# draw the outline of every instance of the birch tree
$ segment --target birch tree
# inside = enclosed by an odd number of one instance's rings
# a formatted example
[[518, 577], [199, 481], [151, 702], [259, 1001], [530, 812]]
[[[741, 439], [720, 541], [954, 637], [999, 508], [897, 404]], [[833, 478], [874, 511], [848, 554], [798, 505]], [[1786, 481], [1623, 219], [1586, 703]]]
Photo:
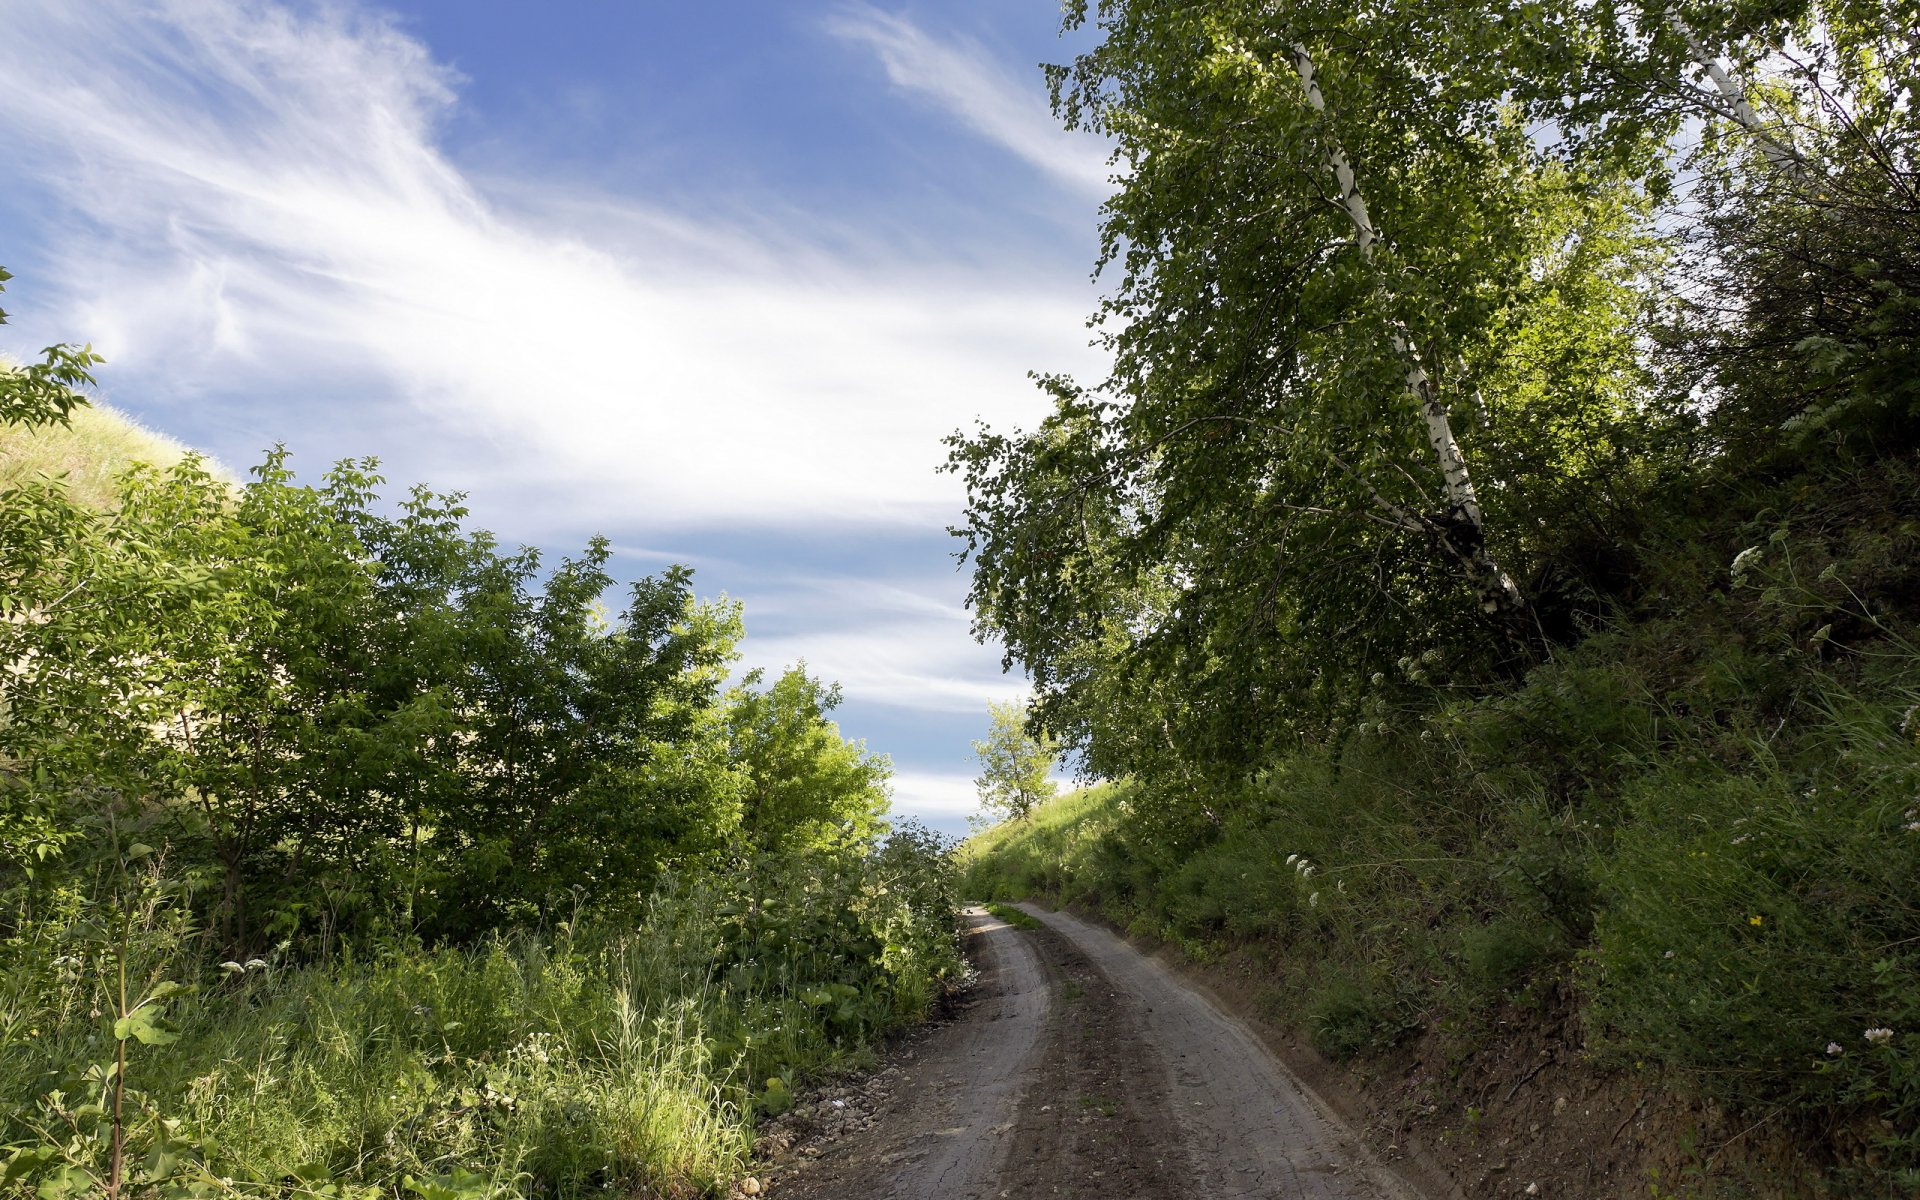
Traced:
[[1549, 61], [1563, 80], [1596, 37], [1567, 9], [1488, 11], [1433, 3], [1371, 8], [1229, 2], [1170, 5], [1134, 1], [1078, 9], [1069, 20], [1098, 24], [1101, 44], [1051, 76], [1058, 110], [1068, 124], [1112, 139], [1119, 188], [1104, 210], [1102, 269], [1115, 281], [1095, 319], [1116, 366], [1098, 385], [1046, 376], [1054, 413], [1030, 433], [981, 430], [953, 439], [951, 464], [970, 484], [964, 523], [980, 626], [1033, 674], [1048, 723], [1067, 732], [1095, 721], [1081, 700], [1124, 674], [1127, 694], [1161, 696], [1169, 712], [1168, 753], [1222, 761], [1344, 709], [1349, 720], [1415, 656], [1439, 654], [1467, 675], [1521, 662], [1556, 614], [1536, 612], [1523, 582], [1573, 537], [1592, 538], [1620, 490], [1646, 470], [1650, 404], [1632, 343], [1652, 251], [1646, 200], [1633, 181], [1651, 173], [1658, 121], [1561, 144], [1543, 138], [1514, 79]]

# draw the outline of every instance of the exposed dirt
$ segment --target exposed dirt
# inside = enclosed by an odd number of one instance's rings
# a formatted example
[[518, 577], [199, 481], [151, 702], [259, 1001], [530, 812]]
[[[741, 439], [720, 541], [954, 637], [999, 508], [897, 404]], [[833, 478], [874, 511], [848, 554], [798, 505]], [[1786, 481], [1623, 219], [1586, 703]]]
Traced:
[[1070, 916], [1027, 907], [1046, 927], [1019, 931], [975, 909], [965, 915], [969, 951], [980, 977], [957, 1016], [902, 1044], [881, 1071], [859, 1085], [828, 1089], [771, 1128], [762, 1140], [769, 1191], [791, 1200], [861, 1200], [884, 1197], [967, 1200], [1035, 1200], [1042, 1197], [1298, 1197], [1310, 1200], [1413, 1200], [1418, 1193], [1379, 1164], [1343, 1125], [1239, 1021], [1112, 934]]
[[[1808, 1155], [1822, 1134], [1784, 1129], [1682, 1098], [1655, 1076], [1606, 1069], [1589, 1059], [1571, 996], [1562, 991], [1485, 1015], [1485, 1027], [1428, 1031], [1381, 1058], [1332, 1063], [1309, 1045], [1295, 1015], [1276, 1006], [1273, 966], [1249, 948], [1208, 966], [1197, 966], [1172, 947], [1134, 941], [1133, 945], [1247, 1023], [1274, 1055], [1380, 1155], [1432, 1197], [1558, 1200], [1644, 1200], [1648, 1195], [1700, 1200], [1847, 1200], [1849, 1193], [1820, 1179], [1820, 1165], [1833, 1157]], [[1839, 1136], [1871, 1136], [1843, 1128]]]

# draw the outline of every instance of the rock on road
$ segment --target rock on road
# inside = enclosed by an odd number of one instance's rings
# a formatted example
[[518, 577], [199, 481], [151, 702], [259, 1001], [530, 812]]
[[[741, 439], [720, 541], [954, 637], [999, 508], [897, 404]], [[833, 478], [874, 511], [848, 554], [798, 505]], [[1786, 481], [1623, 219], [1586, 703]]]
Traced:
[[1417, 1193], [1379, 1164], [1242, 1023], [1114, 934], [1066, 914], [1022, 905], [1044, 928], [1020, 931], [975, 908], [963, 915], [969, 950], [981, 975], [958, 1019], [931, 1031], [893, 1071], [894, 1083], [868, 1128], [827, 1146], [813, 1161], [779, 1179], [776, 1197], [804, 1200], [1034, 1200], [1042, 1196], [1337, 1200], [1418, 1200]]

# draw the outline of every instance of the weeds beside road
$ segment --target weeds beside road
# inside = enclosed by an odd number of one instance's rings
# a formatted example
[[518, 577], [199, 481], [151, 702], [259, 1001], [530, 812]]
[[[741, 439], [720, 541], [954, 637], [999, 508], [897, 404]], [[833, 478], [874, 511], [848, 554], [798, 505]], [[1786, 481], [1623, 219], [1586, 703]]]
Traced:
[[[784, 1108], [806, 1074], [863, 1059], [877, 1036], [921, 1015], [959, 964], [953, 936], [951, 883], [937, 844], [908, 835], [857, 861], [765, 860], [739, 873], [670, 882], [654, 893], [638, 926], [620, 927], [584, 914], [578, 921], [450, 949], [398, 943], [355, 949], [324, 962], [200, 964], [193, 931], [176, 918], [163, 872], [139, 874], [129, 938], [106, 938], [83, 921], [6, 946], [0, 989], [0, 1140], [13, 1147], [5, 1190], [34, 1189], [44, 1198], [98, 1194], [112, 1173], [114, 1052], [126, 1047], [123, 1187], [128, 1195], [374, 1197], [409, 1193], [427, 1200], [503, 1195], [706, 1194], [742, 1172], [756, 1116]], [[167, 979], [141, 1031], [115, 1028], [116, 981], [123, 956], [136, 990]]]

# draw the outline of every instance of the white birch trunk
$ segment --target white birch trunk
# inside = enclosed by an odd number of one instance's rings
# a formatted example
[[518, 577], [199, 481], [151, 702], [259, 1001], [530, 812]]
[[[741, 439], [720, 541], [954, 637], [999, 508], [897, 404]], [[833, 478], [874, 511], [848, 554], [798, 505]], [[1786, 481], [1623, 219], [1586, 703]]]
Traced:
[[1725, 105], [1724, 114], [1741, 126], [1758, 144], [1770, 167], [1775, 171], [1796, 181], [1803, 181], [1808, 175], [1809, 165], [1805, 157], [1788, 141], [1776, 136], [1747, 98], [1745, 91], [1726, 69], [1717, 55], [1710, 53], [1687, 24], [1677, 16], [1672, 19], [1672, 27], [1686, 42], [1690, 55], [1705, 71]]
[[[1421, 361], [1419, 350], [1404, 324], [1390, 317], [1390, 342], [1406, 364], [1406, 387], [1424, 421], [1428, 443], [1435, 454], [1444, 482], [1449, 511], [1447, 521], [1424, 520], [1426, 526], [1466, 568], [1484, 610], [1490, 614], [1523, 612], [1527, 605], [1518, 587], [1486, 550], [1483, 514], [1461, 447], [1452, 429], [1448, 410]], [[1354, 226], [1356, 248], [1364, 260], [1371, 264], [1379, 234], [1372, 221], [1354, 171], [1341, 145], [1329, 138], [1325, 149], [1339, 189], [1338, 199]], [[1314, 62], [1304, 45], [1293, 46], [1294, 64], [1312, 109], [1323, 114], [1327, 106], [1316, 79]]]

